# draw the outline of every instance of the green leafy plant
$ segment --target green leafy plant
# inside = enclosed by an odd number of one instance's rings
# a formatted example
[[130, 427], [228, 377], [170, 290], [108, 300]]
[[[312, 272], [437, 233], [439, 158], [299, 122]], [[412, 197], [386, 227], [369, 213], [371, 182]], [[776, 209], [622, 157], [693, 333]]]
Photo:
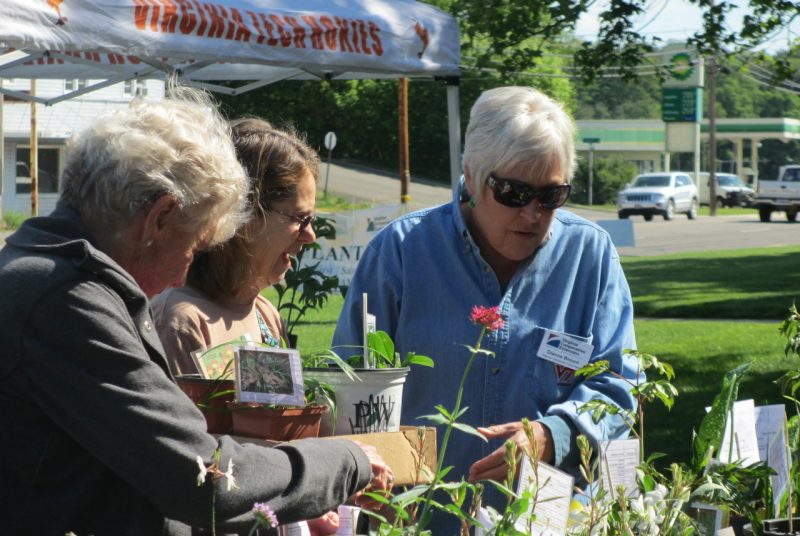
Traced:
[[[579, 407], [579, 413], [591, 412], [593, 421], [597, 423], [607, 415], [620, 415], [630, 430], [639, 439], [640, 455], [640, 461], [644, 461], [644, 403], [660, 400], [667, 409], [671, 409], [678, 394], [677, 390], [670, 382], [674, 377], [673, 368], [667, 363], [660, 361], [656, 356], [632, 350], [625, 350], [625, 354], [637, 359], [637, 381], [631, 381], [610, 368], [608, 360], [597, 361], [577, 370], [575, 375], [590, 378], [604, 373], [608, 373], [623, 380], [630, 385], [632, 394], [637, 402], [636, 414], [623, 410], [618, 406], [606, 400], [596, 399], [590, 400]], [[646, 381], [641, 381], [647, 371], [655, 372], [663, 378]]]
[[[794, 414], [788, 420], [788, 441], [791, 454], [790, 476], [792, 493], [792, 497], [782, 497], [781, 509], [788, 509], [788, 503], [796, 505], [800, 504], [800, 371], [800, 367], [789, 370], [775, 382], [781, 387], [784, 398], [789, 401], [794, 410]], [[791, 355], [800, 358], [800, 313], [793, 303], [786, 317], [779, 327], [779, 332], [786, 340], [784, 352], [787, 357]]]
[[[407, 352], [404, 358], [401, 359], [400, 354], [395, 351], [395, 345], [388, 333], [384, 331], [379, 330], [368, 334], [368, 349], [369, 353], [372, 358], [372, 368], [399, 368], [409, 366], [413, 364], [432, 368], [435, 365], [433, 359], [427, 356], [417, 354], [413, 352]], [[363, 366], [363, 354], [357, 354], [349, 357], [347, 361], [350, 366], [359, 367]]]
[[[325, 305], [331, 293], [341, 290], [337, 276], [329, 276], [319, 269], [320, 262], [309, 264], [303, 264], [304, 255], [310, 249], [320, 249], [320, 245], [315, 242], [304, 247], [291, 261], [292, 267], [287, 272], [283, 281], [274, 285], [278, 298], [277, 308], [286, 322], [290, 346], [296, 347], [296, 326], [309, 310], [318, 309]], [[313, 221], [312, 225], [317, 238], [335, 238], [336, 232], [333, 219], [320, 216]]]

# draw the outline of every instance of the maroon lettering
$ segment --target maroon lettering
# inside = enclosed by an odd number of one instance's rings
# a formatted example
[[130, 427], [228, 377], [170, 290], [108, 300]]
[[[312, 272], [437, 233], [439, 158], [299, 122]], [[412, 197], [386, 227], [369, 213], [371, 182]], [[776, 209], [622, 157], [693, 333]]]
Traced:
[[381, 41], [380, 36], [380, 29], [373, 21], [368, 21], [369, 32], [372, 39], [372, 49], [376, 56], [383, 56], [383, 50]]
[[325, 28], [324, 35], [325, 43], [328, 49], [333, 51], [337, 50], [337, 27], [335, 23], [328, 16], [320, 17], [320, 22]]
[[249, 42], [252, 34], [244, 22], [243, 18], [239, 12], [236, 8], [231, 8], [231, 16], [233, 20], [233, 26], [236, 30], [234, 38], [237, 41], [242, 41]]
[[278, 41], [273, 32], [273, 26], [265, 14], [260, 13], [259, 15], [266, 32], [269, 34], [269, 38], [267, 42], [268, 46], [277, 46]]
[[349, 40], [349, 21], [346, 19], [335, 17], [335, 21], [338, 26], [339, 34], [339, 40], [340, 48], [342, 52], [354, 52], [353, 48]]
[[362, 49], [365, 54], [371, 55], [372, 53], [367, 42], [367, 36], [366, 25], [363, 20], [358, 20], [358, 30]]
[[274, 14], [270, 14], [269, 17], [275, 25], [280, 36], [280, 42], [283, 47], [289, 47], [291, 43], [292, 38], [291, 34], [285, 31], [280, 17]]
[[319, 24], [313, 16], [301, 16], [302, 20], [311, 28], [310, 39], [312, 48], [320, 50], [323, 49], [323, 45], [322, 40], [323, 31]]
[[306, 48], [305, 40], [306, 34], [305, 28], [299, 23], [295, 17], [285, 16], [284, 19], [292, 28], [294, 36], [293, 40], [294, 42], [294, 46], [299, 49], [302, 48]]
[[190, 3], [186, 0], [177, 0], [181, 13], [180, 21], [178, 27], [181, 34], [187, 35], [193, 32], [197, 24], [197, 17], [193, 11]]
[[212, 4], [204, 4], [205, 9], [208, 14], [210, 22], [210, 25], [207, 36], [221, 38], [225, 30], [225, 20], [220, 15], [216, 7]]

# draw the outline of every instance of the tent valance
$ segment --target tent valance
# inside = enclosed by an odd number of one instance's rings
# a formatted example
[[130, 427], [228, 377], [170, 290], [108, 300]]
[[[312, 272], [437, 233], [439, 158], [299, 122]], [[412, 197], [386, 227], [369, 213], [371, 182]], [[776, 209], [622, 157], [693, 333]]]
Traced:
[[[227, 94], [238, 94], [282, 80], [424, 77], [441, 77], [453, 83], [448, 87], [448, 109], [451, 144], [451, 179], [458, 175], [459, 141], [457, 77], [459, 73], [459, 36], [455, 18], [429, 5], [407, 0], [25, 0], [1, 0], [0, 5], [0, 78], [92, 80], [91, 84], [56, 97], [44, 98], [0, 87], [2, 93], [48, 105], [127, 80], [138, 78], [161, 78], [176, 73], [187, 82]], [[218, 81], [239, 81], [238, 87], [222, 86]]]

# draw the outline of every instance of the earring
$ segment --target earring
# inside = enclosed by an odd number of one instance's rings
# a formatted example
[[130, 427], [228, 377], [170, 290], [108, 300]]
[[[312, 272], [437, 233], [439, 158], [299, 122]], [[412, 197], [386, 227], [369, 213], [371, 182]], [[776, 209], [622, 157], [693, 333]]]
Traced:
[[475, 208], [477, 204], [477, 202], [474, 196], [470, 196], [468, 200], [468, 206], [471, 208]]
[[153, 239], [150, 239], [146, 241], [144, 245], [145, 248], [149, 248], [153, 243]]

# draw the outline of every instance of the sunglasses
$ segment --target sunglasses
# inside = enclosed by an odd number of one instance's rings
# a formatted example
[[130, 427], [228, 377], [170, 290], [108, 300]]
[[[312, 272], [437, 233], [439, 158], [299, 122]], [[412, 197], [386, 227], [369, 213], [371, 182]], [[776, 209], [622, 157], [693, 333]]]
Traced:
[[502, 179], [489, 175], [485, 182], [492, 190], [494, 199], [502, 205], [513, 208], [522, 208], [537, 198], [540, 207], [549, 210], [555, 209], [564, 205], [569, 197], [571, 190], [571, 184], [565, 184], [546, 188], [538, 191], [533, 189], [530, 185], [521, 181], [510, 179]]
[[298, 224], [299, 224], [298, 231], [302, 232], [305, 229], [317, 218], [314, 214], [306, 216], [300, 216], [296, 214], [288, 213], [268, 206], [268, 211], [274, 212], [291, 220]]

